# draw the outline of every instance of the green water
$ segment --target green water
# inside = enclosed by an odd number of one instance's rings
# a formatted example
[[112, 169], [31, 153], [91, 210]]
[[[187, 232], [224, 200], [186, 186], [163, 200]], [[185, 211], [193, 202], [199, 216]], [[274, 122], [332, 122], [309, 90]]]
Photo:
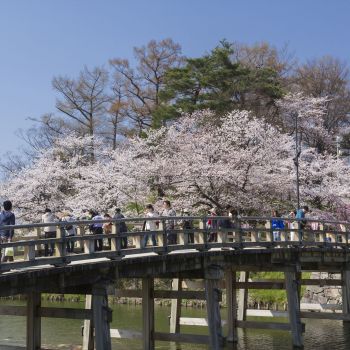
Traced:
[[[342, 321], [306, 320], [305, 349], [328, 349], [341, 350], [350, 349], [350, 324], [343, 325]], [[81, 331], [82, 321], [62, 319], [42, 318], [42, 344], [48, 348], [67, 349], [74, 349], [73, 345], [82, 345]], [[289, 332], [264, 330], [239, 330], [239, 341], [236, 349], [242, 350], [255, 349], [263, 350], [278, 349], [291, 349], [291, 338]], [[10, 345], [25, 346], [25, 318], [16, 316], [1, 316], [0, 321], [0, 345]], [[113, 321], [110, 328], [127, 329], [141, 331], [142, 327], [142, 306], [126, 305], [111, 305], [113, 312]], [[156, 332], [169, 332], [168, 318], [171, 308], [155, 306], [155, 316]], [[209, 349], [208, 345], [179, 344], [164, 342], [156, 342], [156, 349], [187, 350], [200, 350]], [[117, 350], [132, 350], [141, 349], [141, 340], [126, 340], [112, 339], [113, 349]], [[206, 317], [205, 309], [182, 308], [182, 317]], [[181, 333], [207, 334], [206, 327], [181, 326]], [[44, 303], [44, 306], [83, 308], [84, 303]], [[1, 301], [2, 304], [14, 305], [14, 302]], [[225, 317], [225, 308], [222, 312], [223, 320]], [[228, 346], [227, 349], [233, 348]]]

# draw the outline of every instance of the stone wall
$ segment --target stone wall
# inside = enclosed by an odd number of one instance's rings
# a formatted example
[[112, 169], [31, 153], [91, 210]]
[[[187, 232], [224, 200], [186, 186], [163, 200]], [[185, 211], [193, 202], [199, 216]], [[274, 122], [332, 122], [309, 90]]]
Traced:
[[[342, 304], [342, 292], [340, 286], [322, 286], [324, 287], [316, 286], [307, 286], [304, 294], [302, 298], [301, 303], [309, 303], [332, 304]], [[311, 275], [311, 279], [339, 279], [341, 278], [340, 274], [334, 274], [322, 272], [313, 272]]]

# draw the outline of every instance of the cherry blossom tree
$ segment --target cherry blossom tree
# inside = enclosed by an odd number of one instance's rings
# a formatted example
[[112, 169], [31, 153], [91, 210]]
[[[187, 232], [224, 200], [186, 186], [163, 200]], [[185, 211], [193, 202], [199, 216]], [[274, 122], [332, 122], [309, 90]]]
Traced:
[[[274, 127], [246, 111], [233, 111], [218, 121], [208, 109], [185, 115], [171, 125], [155, 130], [148, 130], [144, 137], [132, 137], [116, 150], [110, 150], [95, 136], [79, 136], [72, 134], [55, 141], [53, 147], [42, 152], [32, 164], [19, 171], [1, 187], [0, 196], [11, 199], [24, 220], [35, 220], [46, 206], [56, 211], [70, 209], [78, 216], [85, 210], [109, 211], [118, 206], [134, 211], [130, 215], [141, 214], [145, 205], [165, 197], [169, 198], [177, 209], [192, 208], [193, 214], [214, 206], [222, 211], [229, 205], [247, 214], [268, 214], [272, 208], [289, 209], [295, 207], [295, 169], [293, 160], [295, 153], [293, 136]], [[322, 212], [344, 213], [349, 204], [350, 169], [342, 161], [327, 153], [319, 153], [316, 148], [303, 147], [300, 157], [300, 185], [302, 202]], [[304, 111], [296, 101], [295, 105], [299, 112]], [[299, 118], [306, 118], [307, 114], [299, 113]], [[93, 146], [95, 157], [90, 157]], [[280, 106], [286, 106], [285, 100]]]

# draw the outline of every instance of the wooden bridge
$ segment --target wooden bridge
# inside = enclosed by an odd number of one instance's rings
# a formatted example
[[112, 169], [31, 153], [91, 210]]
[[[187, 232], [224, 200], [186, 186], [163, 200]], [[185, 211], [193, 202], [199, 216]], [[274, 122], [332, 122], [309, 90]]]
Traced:
[[[212, 217], [177, 217], [176, 222], [191, 220], [194, 228], [167, 230], [167, 223], [175, 218], [153, 218], [160, 221], [159, 230], [151, 232], [137, 230], [147, 218], [139, 218], [99, 221], [113, 223], [112, 234], [98, 235], [87, 234], [91, 221], [76, 221], [77, 234], [73, 236], [64, 236], [66, 222], [52, 223], [56, 226], [57, 238], [42, 239], [42, 229], [49, 224], [5, 226], [1, 229], [15, 229], [15, 242], [1, 244], [2, 253], [11, 246], [16, 252], [14, 262], [1, 262], [0, 267], [0, 297], [26, 294], [27, 306], [0, 306], [0, 314], [27, 316], [26, 350], [41, 349], [41, 317], [70, 318], [84, 320], [83, 349], [111, 350], [111, 337], [141, 337], [143, 349], [154, 349], [155, 341], [193, 342], [210, 344], [210, 349], [222, 349], [226, 342], [237, 342], [237, 328], [280, 329], [290, 331], [294, 347], [302, 348], [304, 327], [301, 318], [320, 318], [350, 321], [350, 285], [349, 222], [318, 221], [313, 230], [308, 225], [302, 230], [300, 221], [287, 226], [295, 228], [273, 229], [271, 223], [273, 218], [255, 217], [232, 218], [226, 217], [215, 217], [217, 224], [214, 229], [207, 226]], [[138, 278], [142, 280], [142, 290], [117, 290], [116, 296], [142, 297], [143, 321], [143, 331], [139, 334], [110, 329], [111, 312], [108, 307], [107, 288], [121, 278]], [[289, 323], [247, 321], [247, 301], [249, 289], [285, 289], [287, 294]], [[301, 285], [334, 285], [342, 287], [342, 313], [312, 312], [300, 309], [300, 289]], [[49, 308], [41, 306], [41, 293], [86, 294], [86, 309]], [[154, 323], [154, 298], [171, 298], [172, 304], [169, 334], [156, 331]], [[181, 302], [182, 298], [206, 300], [207, 308], [207, 320], [190, 320], [181, 318]], [[284, 273], [284, 279], [272, 281], [249, 281], [249, 271], [279, 271]], [[210, 336], [180, 334], [180, 324], [208, 325]], [[324, 280], [302, 279], [303, 271], [318, 271], [341, 274], [341, 279]], [[227, 334], [223, 335], [219, 304], [221, 297], [221, 289], [226, 289], [227, 317]], [[174, 279], [172, 290], [154, 290], [154, 278]], [[157, 238], [157, 246], [142, 246], [142, 237], [154, 233]], [[50, 257], [40, 256], [44, 244], [55, 244], [55, 255]], [[94, 241], [102, 239], [110, 243], [101, 251], [95, 251]], [[117, 232], [121, 221], [125, 221], [129, 228], [133, 227], [137, 229], [126, 233]], [[67, 253], [67, 241], [75, 241], [75, 253]], [[177, 236], [177, 244], [168, 244], [169, 233]], [[122, 250], [122, 239], [128, 237], [129, 246]], [[281, 241], [273, 241], [275, 231], [280, 233]]]

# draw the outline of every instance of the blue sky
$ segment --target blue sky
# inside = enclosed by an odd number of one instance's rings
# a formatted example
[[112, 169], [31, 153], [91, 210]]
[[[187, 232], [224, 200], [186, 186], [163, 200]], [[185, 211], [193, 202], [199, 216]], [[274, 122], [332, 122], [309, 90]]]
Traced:
[[185, 55], [190, 56], [199, 56], [217, 45], [221, 39], [251, 44], [261, 41], [267, 41], [278, 48], [288, 43], [289, 48], [301, 61], [330, 54], [350, 64], [349, 25], [350, 1], [346, 0], [178, 0], [124, 0], [0, 0], [0, 154], [9, 151], [16, 151], [22, 142], [15, 136], [15, 131], [20, 128], [28, 128], [32, 123], [27, 118], [34, 118], [46, 113], [55, 111], [55, 95], [51, 85], [52, 77], [58, 75], [76, 76], [85, 65], [92, 67], [106, 64], [111, 57], [132, 58], [132, 47], [146, 44], [149, 40], [170, 37], [181, 44]]

